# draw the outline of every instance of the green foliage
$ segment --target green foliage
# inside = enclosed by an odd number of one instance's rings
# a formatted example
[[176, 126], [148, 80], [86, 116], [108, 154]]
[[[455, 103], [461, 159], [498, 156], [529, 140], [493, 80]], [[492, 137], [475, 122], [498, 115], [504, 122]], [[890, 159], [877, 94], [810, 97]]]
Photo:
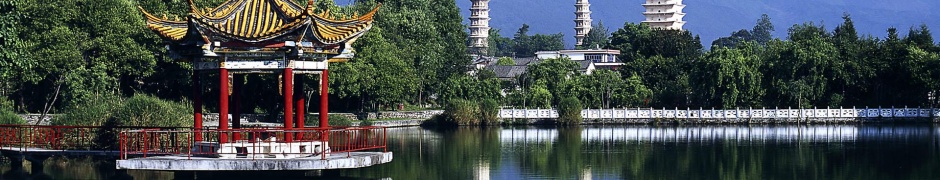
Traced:
[[463, 99], [475, 101], [486, 99], [500, 98], [501, 96], [500, 92], [501, 88], [500, 82], [490, 70], [482, 70], [474, 76], [456, 76], [450, 78], [444, 83], [438, 98], [447, 101], [451, 99]]
[[374, 124], [374, 120], [370, 119], [365, 119], [361, 121], [360, 120], [359, 126], [373, 126]]
[[[569, 88], [578, 86], [572, 86], [572, 84], [577, 83], [577, 78], [580, 74], [578, 71], [580, 67], [578, 63], [566, 58], [555, 58], [551, 59], [545, 59], [534, 65], [530, 65], [526, 73], [523, 77], [524, 85], [529, 88], [532, 93], [540, 93], [538, 87], [544, 85], [545, 90], [551, 92], [550, 102], [558, 102], [561, 97], [566, 97], [574, 92]], [[536, 98], [538, 99], [545, 98], [544, 95]]]
[[581, 49], [593, 49], [598, 47], [603, 48], [607, 47], [610, 35], [609, 29], [599, 20], [596, 24], [592, 25], [592, 28], [587, 35], [583, 41], [583, 45], [582, 45], [577, 48]]
[[497, 65], [505, 66], [509, 66], [516, 65], [516, 64], [512, 58], [508, 57], [500, 57], [497, 62]]
[[25, 120], [23, 120], [23, 119], [13, 112], [8, 110], [0, 109], [0, 125], [13, 125], [26, 124]]
[[153, 96], [137, 94], [125, 100], [124, 106], [114, 113], [114, 117], [120, 126], [147, 126], [170, 127], [185, 127], [192, 126], [193, 122], [192, 113], [193, 112], [191, 103], [171, 101], [160, 99]]
[[528, 95], [526, 99], [528, 103], [525, 107], [546, 108], [546, 109], [551, 107], [553, 97], [552, 92], [549, 91], [545, 84], [545, 81], [537, 81], [535, 85], [532, 86], [529, 90]]
[[620, 59], [627, 62], [644, 58], [649, 58], [655, 56], [660, 56], [666, 58], [674, 58], [683, 61], [691, 61], [699, 57], [703, 51], [699, 36], [693, 36], [690, 31], [676, 30], [660, 30], [662, 29], [653, 30], [645, 24], [637, 24], [626, 22], [624, 26], [611, 34], [609, 47], [615, 49], [621, 50], [621, 55]]
[[690, 70], [690, 61], [686, 61], [674, 58], [669, 58], [661, 56], [654, 56], [647, 58], [642, 58], [626, 63], [623, 69], [621, 69], [621, 74], [635, 74], [642, 79], [642, 82], [649, 83], [645, 85], [651, 90], [653, 95], [648, 99], [651, 106], [687, 106], [687, 100], [691, 92], [688, 79]]
[[579, 88], [570, 87], [569, 89], [575, 89], [579, 92], [571, 93], [582, 101], [585, 107], [592, 108], [638, 107], [642, 105], [643, 100], [650, 97], [651, 92], [636, 75], [628, 76], [624, 79], [620, 72], [607, 70], [596, 70], [590, 75], [579, 76], [578, 84], [574, 85]]
[[360, 107], [375, 110], [382, 106], [389, 106], [400, 103], [415, 104], [422, 105], [433, 100], [431, 95], [447, 90], [443, 87], [449, 78], [464, 76], [470, 62], [465, 43], [468, 36], [464, 29], [459, 11], [455, 2], [422, 0], [414, 1], [392, 1], [358, 0], [353, 5], [343, 8], [344, 13], [352, 14], [352, 10], [361, 14], [375, 7], [380, 2], [384, 2], [376, 17], [374, 27], [354, 44], [358, 52], [356, 58], [350, 62], [336, 65], [336, 69], [331, 68], [332, 74], [337, 76], [331, 80], [332, 88], [331, 93], [352, 102], [361, 102]]
[[571, 97], [566, 98], [562, 99], [558, 106], [558, 123], [564, 125], [576, 125], [580, 124], [583, 120], [581, 115], [582, 107], [581, 102], [577, 98]]
[[85, 101], [74, 105], [61, 116], [54, 118], [51, 122], [52, 125], [94, 126], [145, 126], [168, 127], [187, 127], [192, 126], [192, 107], [189, 102], [180, 102], [161, 99], [148, 95], [143, 95], [139, 94], [126, 99], [110, 96], [106, 96], [96, 99]]
[[[338, 115], [328, 115], [329, 120], [328, 121], [329, 126], [335, 126], [342, 127], [351, 126], [353, 121], [354, 120], [346, 116]], [[306, 125], [313, 126], [317, 126], [319, 122], [315, 121], [305, 121]], [[359, 125], [362, 126], [362, 124]]]
[[760, 70], [761, 62], [745, 48], [737, 49], [718, 48], [707, 53], [699, 61], [695, 63], [695, 68], [692, 73], [692, 79], [691, 83], [695, 89], [694, 93], [701, 93], [697, 96], [705, 99], [698, 100], [707, 107], [731, 108], [740, 107], [752, 107], [759, 106], [765, 90], [761, 82], [763, 75]]
[[453, 99], [448, 101], [447, 105], [443, 114], [444, 115], [443, 122], [439, 122], [443, 125], [451, 126], [456, 125], [464, 126], [462, 125], [476, 125], [480, 124], [480, 104], [476, 102], [462, 99]]
[[535, 53], [539, 51], [555, 51], [564, 49], [563, 34], [559, 33], [558, 34], [544, 35], [542, 34], [528, 35], [529, 27], [527, 24], [523, 24], [513, 37], [513, 50], [515, 57], [531, 57], [535, 56]]
[[499, 120], [498, 116], [499, 110], [499, 105], [497, 101], [493, 99], [483, 99], [485, 100], [481, 101], [479, 105], [480, 109], [480, 118], [481, 124], [486, 125], [494, 125], [499, 124]]
[[508, 57], [513, 56], [513, 41], [507, 37], [503, 37], [500, 33], [500, 29], [495, 28], [491, 28], [488, 33], [489, 33], [488, 42], [488, 52], [489, 56], [500, 57]]
[[126, 101], [122, 98], [111, 96], [104, 96], [99, 98], [89, 100], [71, 105], [63, 114], [52, 119], [50, 123], [51, 125], [74, 126], [102, 126], [109, 122], [107, 121], [112, 121], [117, 111], [123, 107]]

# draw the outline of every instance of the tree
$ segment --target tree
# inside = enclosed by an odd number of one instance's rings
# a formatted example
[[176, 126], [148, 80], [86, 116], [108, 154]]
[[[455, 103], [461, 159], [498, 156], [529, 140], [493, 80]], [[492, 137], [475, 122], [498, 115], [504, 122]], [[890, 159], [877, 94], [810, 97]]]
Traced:
[[580, 49], [590, 49], [598, 47], [601, 48], [606, 48], [608, 44], [609, 40], [610, 33], [608, 28], [604, 26], [602, 22], [598, 20], [598, 23], [594, 24], [589, 32], [583, 41], [583, 45], [578, 47]]
[[500, 57], [497, 61], [496, 65], [507, 66], [512, 66], [516, 64], [512, 58], [508, 57]]
[[0, 102], [9, 104], [0, 111], [13, 111], [17, 108], [13, 105], [12, 101], [7, 102], [7, 97], [19, 90], [25, 82], [33, 82], [37, 81], [38, 75], [31, 72], [37, 62], [30, 58], [25, 48], [28, 45], [22, 41], [19, 34], [27, 29], [20, 28], [20, 21], [25, 17], [21, 6], [23, 5], [20, 1], [0, 0], [0, 11], [4, 12], [0, 17]]
[[[652, 57], [639, 59], [632, 61], [626, 62], [621, 72], [622, 75], [637, 75], [652, 90], [652, 94], [649, 98], [650, 106], [669, 107], [684, 107], [688, 106], [691, 90], [689, 86], [688, 63], [689, 62], [682, 61], [675, 58], [666, 58], [658, 55]], [[622, 77], [625, 79], [631, 77]]]
[[759, 45], [764, 45], [768, 42], [773, 39], [772, 34], [775, 30], [774, 26], [771, 21], [770, 17], [766, 14], [762, 14], [761, 18], [760, 18], [756, 24], [752, 29], [750, 33], [750, 40], [756, 41]]
[[728, 37], [723, 37], [716, 40], [712, 43], [713, 48], [734, 48], [738, 45], [746, 42], [753, 41], [760, 45], [766, 45], [766, 43], [773, 39], [772, 36], [772, 32], [775, 31], [773, 25], [770, 20], [769, 16], [767, 14], [763, 14], [754, 27], [750, 31], [743, 29], [737, 31], [733, 33]]
[[552, 97], [556, 97], [549, 102], [558, 102], [561, 97], [568, 97], [568, 95], [575, 95], [576, 92], [567, 87], [581, 87], [579, 86], [572, 86], [573, 81], [577, 81], [579, 64], [567, 58], [553, 58], [543, 60], [537, 64], [529, 66], [526, 73], [527, 81], [525, 84], [530, 85], [536, 84], [538, 82], [544, 83], [546, 89], [552, 93]]
[[728, 109], [738, 107], [751, 107], [760, 105], [764, 94], [764, 89], [761, 82], [763, 75], [760, 70], [761, 64], [760, 59], [751, 54], [750, 48], [755, 46], [745, 44], [746, 47], [738, 49], [719, 48], [705, 54], [704, 57], [695, 63], [695, 68], [691, 74], [692, 79], [691, 83], [699, 97], [704, 98], [697, 101], [705, 106], [718, 107]]
[[691, 61], [699, 57], [703, 51], [699, 36], [693, 36], [691, 32], [678, 30], [661, 30], [663, 29], [652, 30], [645, 24], [635, 24], [627, 22], [622, 29], [621, 27], [611, 35], [611, 39], [609, 47], [620, 50], [622, 54], [620, 59], [627, 61], [643, 58], [647, 58], [655, 56], [661, 56], [665, 58], [675, 58], [684, 61]]
[[732, 36], [726, 37], [722, 37], [713, 41], [712, 46], [712, 48], [734, 48], [738, 45], [751, 40], [752, 38], [751, 33], [744, 29], [735, 32], [730, 35]]
[[513, 54], [513, 41], [507, 37], [503, 37], [500, 33], [500, 30], [496, 28], [491, 28], [489, 31], [488, 43], [489, 47], [488, 48], [488, 52], [490, 56], [501, 57], [511, 57]]
[[564, 49], [563, 38], [563, 34], [559, 33], [549, 35], [537, 34], [530, 36], [528, 33], [529, 26], [527, 24], [523, 24], [514, 36], [513, 41], [513, 50], [515, 57], [530, 57], [535, 56], [535, 53], [539, 51], [555, 51], [559, 50]]

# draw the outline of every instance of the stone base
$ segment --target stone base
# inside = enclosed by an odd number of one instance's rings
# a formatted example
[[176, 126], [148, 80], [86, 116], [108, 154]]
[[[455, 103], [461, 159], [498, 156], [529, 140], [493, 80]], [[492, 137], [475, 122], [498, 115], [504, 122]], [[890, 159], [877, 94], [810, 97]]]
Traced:
[[254, 159], [265, 158], [275, 158], [280, 159], [299, 158], [318, 155], [324, 152], [329, 153], [328, 143], [324, 143], [320, 141], [302, 141], [287, 143], [271, 142], [267, 142], [259, 140], [253, 143], [246, 140], [240, 140], [235, 142], [218, 144], [217, 142], [196, 142], [191, 150], [195, 154], [200, 157], [221, 158], [225, 159], [244, 158]]
[[174, 171], [286, 171], [309, 170], [339, 169], [358, 168], [367, 167], [391, 162], [393, 158], [393, 152], [353, 152], [351, 153], [333, 153], [327, 156], [325, 160], [319, 156], [287, 159], [228, 159], [197, 157], [175, 156], [167, 156], [140, 158], [124, 160], [118, 160], [116, 163], [116, 169], [139, 170]]

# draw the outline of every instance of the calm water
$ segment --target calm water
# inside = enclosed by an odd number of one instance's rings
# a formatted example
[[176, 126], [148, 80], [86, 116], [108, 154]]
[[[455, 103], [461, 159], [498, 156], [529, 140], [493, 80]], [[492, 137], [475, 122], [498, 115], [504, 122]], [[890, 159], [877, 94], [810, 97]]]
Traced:
[[[940, 127], [932, 125], [761, 125], [757, 126], [591, 126], [575, 128], [533, 127], [507, 128], [462, 128], [454, 130], [428, 130], [417, 127], [389, 129], [389, 149], [395, 153], [394, 162], [369, 168], [312, 173], [308, 173], [306, 179], [447, 179], [451, 180], [464, 179], [936, 179], [940, 178]], [[56, 159], [46, 164], [44, 176], [56, 179], [95, 179], [113, 177], [115, 172], [111, 163], [87, 159]], [[127, 173], [137, 179], [166, 179], [174, 177], [171, 172], [131, 171]], [[237, 178], [252, 179], [271, 177], [271, 173], [238, 173]], [[8, 179], [14, 175], [6, 162], [1, 170]]]

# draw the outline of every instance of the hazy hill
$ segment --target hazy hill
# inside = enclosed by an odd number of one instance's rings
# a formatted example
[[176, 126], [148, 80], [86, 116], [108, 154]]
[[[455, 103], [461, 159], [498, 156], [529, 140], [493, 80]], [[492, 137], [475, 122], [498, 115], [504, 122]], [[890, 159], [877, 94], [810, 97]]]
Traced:
[[[860, 33], [884, 38], [887, 27], [898, 27], [905, 35], [908, 28], [924, 23], [936, 32], [940, 32], [940, 13], [933, 12], [940, 7], [940, 1], [932, 0], [907, 0], [903, 1], [887, 0], [685, 0], [687, 29], [701, 36], [704, 44], [708, 47], [714, 39], [728, 35], [735, 30], [752, 27], [762, 13], [769, 14], [776, 27], [775, 37], [786, 38], [786, 29], [795, 24], [810, 21], [823, 24], [830, 30], [840, 23], [843, 11], [851, 14]], [[531, 33], [564, 33], [566, 37], [566, 46], [573, 46], [574, 0], [491, 0], [491, 26], [500, 29], [504, 36], [510, 36], [524, 23], [529, 24]], [[602, 21], [613, 31], [622, 26], [624, 22], [638, 22], [642, 20], [642, 0], [591, 0], [594, 21]], [[457, 0], [458, 6], [462, 8], [465, 21], [469, 13], [470, 0]]]

